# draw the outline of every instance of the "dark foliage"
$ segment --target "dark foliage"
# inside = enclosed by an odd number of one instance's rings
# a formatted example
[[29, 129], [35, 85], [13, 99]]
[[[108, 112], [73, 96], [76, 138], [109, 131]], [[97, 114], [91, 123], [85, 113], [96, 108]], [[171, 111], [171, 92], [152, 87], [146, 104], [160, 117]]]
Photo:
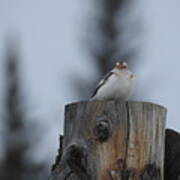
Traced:
[[[89, 55], [93, 60], [93, 64], [94, 62], [98, 73], [95, 79], [86, 81], [83, 81], [83, 78], [79, 77], [75, 77], [73, 80], [78, 93], [81, 98], [89, 98], [92, 94], [93, 90], [95, 86], [102, 76], [106, 74], [114, 66], [115, 62], [120, 61], [126, 61], [130, 67], [134, 66], [137, 61], [136, 57], [137, 53], [137, 48], [133, 44], [134, 39], [137, 35], [138, 24], [134, 18], [131, 14], [131, 12], [133, 1], [131, 0], [102, 0], [98, 1], [94, 1], [97, 11], [98, 11], [94, 17], [90, 17], [87, 24], [88, 28], [86, 35], [85, 43], [86, 51], [88, 51]], [[131, 28], [128, 27], [131, 26]]]
[[[102, 0], [97, 3], [97, 5], [102, 7], [102, 12], [98, 15], [101, 16], [97, 18], [96, 26], [97, 26], [95, 34], [98, 35], [93, 37], [95, 38], [90, 41], [96, 41], [96, 39], [99, 34], [102, 38], [102, 39], [100, 43], [100, 48], [96, 48], [90, 47], [90, 51], [94, 57], [101, 75], [102, 75], [106, 73], [110, 70], [116, 61], [125, 61], [129, 64], [133, 64], [133, 62], [135, 59], [135, 54], [136, 54], [134, 50], [130, 45], [130, 44], [132, 40], [128, 38], [128, 33], [129, 31], [127, 27], [127, 23], [132, 17], [128, 16], [129, 12], [130, 13], [132, 2], [131, 0], [111, 0], [113, 1], [106, 0]], [[134, 29], [135, 31], [135, 26]], [[133, 33], [135, 32], [134, 30]]]
[[27, 129], [25, 122], [27, 115], [25, 111], [24, 106], [25, 101], [22, 97], [22, 91], [20, 74], [19, 67], [19, 59], [18, 54], [17, 47], [9, 42], [8, 43], [7, 50], [5, 60], [5, 70], [6, 74], [5, 79], [6, 83], [5, 98], [5, 105], [4, 103], [5, 111], [5, 124], [6, 128], [4, 136], [4, 142], [5, 156], [2, 161], [1, 166], [0, 175], [0, 179], [5, 180], [11, 180], [11, 179], [15, 180], [34, 179], [39, 180], [47, 178], [47, 170], [46, 165], [42, 164], [36, 164], [29, 161], [25, 157], [26, 153], [32, 145], [29, 139], [29, 135]]

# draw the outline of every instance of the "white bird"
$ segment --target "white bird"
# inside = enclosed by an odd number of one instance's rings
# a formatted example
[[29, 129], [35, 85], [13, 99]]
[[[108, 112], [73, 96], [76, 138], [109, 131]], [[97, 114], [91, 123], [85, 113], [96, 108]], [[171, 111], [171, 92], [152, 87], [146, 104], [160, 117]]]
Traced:
[[90, 100], [107, 100], [120, 99], [126, 101], [132, 93], [134, 84], [134, 79], [135, 79], [133, 74], [128, 68], [128, 66], [126, 62], [118, 62], [114, 65], [116, 66], [107, 74], [105, 76], [99, 83], [92, 96]]

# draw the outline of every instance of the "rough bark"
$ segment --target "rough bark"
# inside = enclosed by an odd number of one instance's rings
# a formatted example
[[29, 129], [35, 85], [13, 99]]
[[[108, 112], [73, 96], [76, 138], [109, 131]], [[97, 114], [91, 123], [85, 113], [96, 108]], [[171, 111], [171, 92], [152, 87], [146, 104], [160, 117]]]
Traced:
[[66, 106], [64, 136], [61, 158], [57, 160], [49, 179], [52, 180], [163, 180], [165, 129], [166, 109], [163, 107], [155, 104], [142, 102], [122, 102], [117, 100], [115, 101], [104, 101], [82, 102], [71, 104]]
[[180, 180], [180, 134], [177, 132], [173, 130], [167, 129], [166, 132], [166, 138], [165, 155], [165, 180]]

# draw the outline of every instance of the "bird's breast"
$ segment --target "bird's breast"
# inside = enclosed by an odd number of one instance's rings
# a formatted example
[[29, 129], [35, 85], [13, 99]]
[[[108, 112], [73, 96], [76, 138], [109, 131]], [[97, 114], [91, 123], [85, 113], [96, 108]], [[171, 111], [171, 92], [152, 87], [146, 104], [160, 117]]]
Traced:
[[96, 96], [95, 99], [100, 100], [104, 100], [115, 99], [119, 98], [123, 100], [127, 100], [130, 94], [131, 94], [133, 83], [128, 77], [124, 76], [118, 76], [114, 74], [112, 75], [111, 75], [107, 81], [102, 85], [98, 91]]
[[113, 96], [117, 97], [115, 98], [127, 99], [131, 93], [133, 86], [133, 81], [128, 78], [122, 78], [117, 76], [113, 76], [109, 84], [110, 87], [111, 85]]

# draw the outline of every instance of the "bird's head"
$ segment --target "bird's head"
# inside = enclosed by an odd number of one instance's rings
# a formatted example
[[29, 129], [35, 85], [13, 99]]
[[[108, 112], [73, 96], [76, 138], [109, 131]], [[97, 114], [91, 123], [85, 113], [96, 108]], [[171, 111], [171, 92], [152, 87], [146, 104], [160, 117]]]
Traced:
[[116, 68], [119, 70], [124, 70], [128, 69], [128, 66], [126, 62], [116, 62], [115, 67]]

